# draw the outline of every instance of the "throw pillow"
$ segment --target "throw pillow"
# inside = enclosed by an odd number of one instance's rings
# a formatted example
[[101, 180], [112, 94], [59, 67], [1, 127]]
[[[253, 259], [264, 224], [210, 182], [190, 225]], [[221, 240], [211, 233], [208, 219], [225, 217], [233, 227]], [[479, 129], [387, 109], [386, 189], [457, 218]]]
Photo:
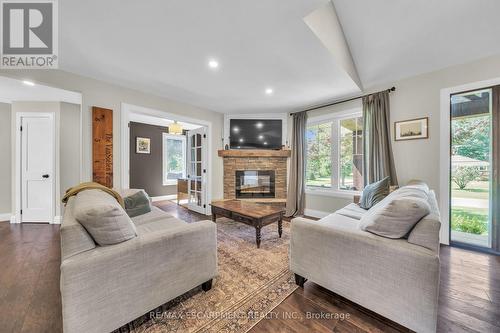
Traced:
[[105, 192], [96, 189], [79, 192], [74, 201], [73, 212], [75, 219], [85, 228], [98, 245], [110, 245], [122, 242], [133, 238], [137, 235], [135, 226], [130, 218], [118, 202], [112, 196]]
[[367, 185], [364, 189], [360, 201], [359, 206], [364, 209], [369, 209], [386, 197], [389, 193], [390, 184], [389, 180], [391, 178], [387, 177], [383, 179], [374, 183]]
[[151, 212], [151, 208], [149, 199], [144, 191], [139, 191], [134, 194], [124, 198], [125, 208], [126, 211], [129, 216], [133, 217], [145, 214]]
[[378, 208], [378, 206], [372, 211], [364, 215], [360, 221], [360, 229], [388, 238], [401, 238], [407, 235], [416, 224], [425, 216], [429, 214], [430, 208], [426, 200], [418, 198], [407, 197], [392, 200], [388, 203]]

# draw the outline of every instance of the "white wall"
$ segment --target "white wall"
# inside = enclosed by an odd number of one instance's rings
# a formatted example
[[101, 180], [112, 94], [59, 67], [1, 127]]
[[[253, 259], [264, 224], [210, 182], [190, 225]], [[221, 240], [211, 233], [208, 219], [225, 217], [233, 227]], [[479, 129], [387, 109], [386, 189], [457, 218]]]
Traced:
[[221, 140], [222, 136], [223, 117], [221, 113], [205, 110], [199, 108], [135, 90], [122, 87], [97, 80], [73, 74], [59, 70], [24, 70], [8, 71], [2, 70], [0, 75], [21, 79], [28, 79], [54, 87], [80, 92], [82, 96], [83, 136], [83, 180], [91, 180], [92, 176], [91, 157], [91, 129], [91, 106], [96, 106], [113, 109], [113, 154], [114, 158], [113, 169], [113, 182], [115, 187], [121, 188], [120, 166], [120, 110], [122, 102], [129, 104], [141, 106], [208, 121], [212, 123], [212, 164], [211, 169], [213, 182], [212, 187], [212, 199], [222, 198], [223, 191], [222, 186], [222, 159], [217, 156], [217, 150], [222, 148]]
[[0, 153], [2, 157], [0, 165], [0, 215], [4, 216], [0, 221], [10, 219], [5, 217], [11, 214], [11, 210], [11, 165], [10, 161], [11, 153], [11, 105], [4, 103], [0, 103]]
[[[394, 142], [394, 133], [392, 133], [392, 145], [398, 178], [400, 185], [404, 184], [414, 178], [423, 180], [428, 183], [431, 188], [435, 190], [438, 197], [440, 180], [439, 172], [440, 136], [440, 93], [441, 89], [478, 81], [500, 77], [500, 56], [494, 56], [474, 62], [444, 69], [367, 89], [367, 93], [385, 89], [395, 86], [397, 90], [391, 93], [391, 131], [394, 131], [394, 121], [429, 116], [429, 139]], [[336, 198], [316, 198], [318, 196], [306, 195], [306, 208], [330, 212], [334, 211], [346, 199]], [[310, 117], [322, 114], [330, 113], [361, 106], [361, 100], [350, 102], [308, 113]]]

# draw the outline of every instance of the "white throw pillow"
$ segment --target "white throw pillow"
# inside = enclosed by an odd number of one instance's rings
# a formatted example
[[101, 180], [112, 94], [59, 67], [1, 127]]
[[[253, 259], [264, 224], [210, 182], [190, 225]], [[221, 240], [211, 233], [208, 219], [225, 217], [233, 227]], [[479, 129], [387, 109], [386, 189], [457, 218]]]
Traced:
[[360, 229], [388, 238], [401, 238], [407, 235], [414, 226], [425, 216], [429, 214], [430, 208], [426, 200], [415, 197], [399, 197], [392, 200], [385, 205], [372, 208], [360, 219]]
[[137, 236], [135, 226], [130, 218], [114, 197], [103, 191], [96, 189], [82, 191], [78, 193], [74, 201], [73, 212], [75, 218], [89, 233], [99, 245], [110, 245], [122, 242]]

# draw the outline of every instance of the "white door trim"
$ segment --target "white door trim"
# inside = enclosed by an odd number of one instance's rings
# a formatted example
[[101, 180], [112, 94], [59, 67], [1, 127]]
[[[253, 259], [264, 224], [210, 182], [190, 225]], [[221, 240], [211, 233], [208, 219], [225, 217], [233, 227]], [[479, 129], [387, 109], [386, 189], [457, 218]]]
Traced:
[[212, 147], [213, 140], [212, 136], [213, 126], [212, 122], [189, 117], [155, 109], [135, 105], [121, 102], [120, 129], [120, 145], [121, 167], [121, 189], [128, 189], [130, 185], [130, 177], [129, 173], [130, 155], [129, 147], [130, 133], [128, 125], [132, 114], [140, 114], [195, 124], [207, 127], [206, 135], [208, 140], [207, 149], [207, 167], [208, 171], [207, 184], [206, 188], [207, 188], [206, 198], [207, 202], [205, 214], [207, 215], [211, 215], [211, 206], [207, 203], [211, 203], [212, 193], [212, 165], [212, 154], [213, 156]]
[[55, 212], [56, 210], [56, 198], [58, 198], [58, 185], [60, 180], [60, 176], [58, 166], [58, 147], [59, 135], [55, 121], [55, 112], [17, 112], [16, 114], [15, 127], [15, 157], [14, 164], [15, 182], [14, 186], [15, 208], [10, 223], [22, 223], [22, 218], [20, 213], [22, 200], [21, 189], [21, 136], [22, 134], [20, 129], [23, 117], [49, 117], [53, 123], [53, 139], [54, 137], [53, 148], [54, 153], [53, 160], [53, 166], [55, 178], [53, 182], [52, 181], [54, 199], [53, 197], [52, 217], [49, 221], [50, 224], [59, 223], [60, 217], [56, 216]]
[[450, 207], [449, 203], [450, 197], [449, 189], [450, 177], [449, 169], [450, 165], [450, 98], [452, 94], [458, 93], [471, 90], [475, 90], [493, 86], [500, 85], [500, 78], [494, 78], [492, 79], [470, 83], [453, 87], [441, 89], [440, 96], [440, 196], [439, 200], [441, 219], [440, 242], [448, 245], [450, 241], [449, 234], [450, 223], [449, 218], [449, 213]]

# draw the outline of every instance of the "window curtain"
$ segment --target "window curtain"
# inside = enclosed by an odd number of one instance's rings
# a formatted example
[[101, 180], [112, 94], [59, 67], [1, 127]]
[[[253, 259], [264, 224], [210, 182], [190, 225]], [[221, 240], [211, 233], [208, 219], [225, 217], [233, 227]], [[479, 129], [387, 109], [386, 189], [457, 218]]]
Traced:
[[396, 186], [398, 184], [391, 145], [390, 126], [390, 114], [389, 91], [384, 91], [367, 96], [362, 98], [363, 108], [363, 131], [364, 135], [363, 150], [364, 155], [363, 172], [365, 186], [389, 176], [391, 185]]
[[491, 246], [494, 251], [500, 252], [500, 86], [496, 86], [492, 88], [492, 164], [492, 182], [491, 186], [492, 190], [491, 197], [492, 204], [491, 221]]
[[304, 214], [305, 204], [305, 181], [306, 159], [307, 150], [306, 141], [306, 136], [307, 114], [306, 112], [293, 113], [293, 120], [291, 142], [291, 154], [289, 180], [286, 208], [285, 216], [289, 217]]

